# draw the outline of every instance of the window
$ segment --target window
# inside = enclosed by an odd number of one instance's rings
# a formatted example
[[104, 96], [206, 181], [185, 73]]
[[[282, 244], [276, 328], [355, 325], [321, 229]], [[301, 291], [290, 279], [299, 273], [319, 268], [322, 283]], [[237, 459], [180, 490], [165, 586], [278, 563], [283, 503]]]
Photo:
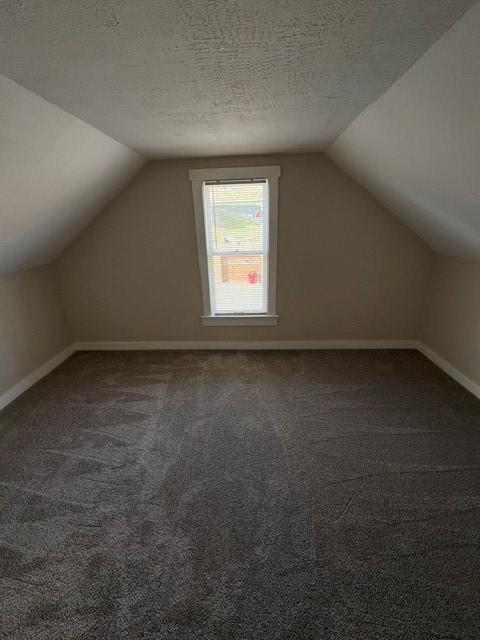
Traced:
[[277, 323], [276, 301], [277, 212], [279, 167], [260, 167], [190, 170], [189, 175], [192, 183], [204, 309], [203, 322], [208, 325], [213, 324], [238, 325], [255, 324], [272, 325]]

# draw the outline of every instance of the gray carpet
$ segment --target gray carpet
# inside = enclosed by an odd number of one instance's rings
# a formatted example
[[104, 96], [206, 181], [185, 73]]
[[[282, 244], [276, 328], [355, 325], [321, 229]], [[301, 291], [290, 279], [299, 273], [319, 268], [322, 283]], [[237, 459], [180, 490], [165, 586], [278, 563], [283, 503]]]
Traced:
[[480, 402], [414, 351], [328, 351], [320, 352], [79, 352], [0, 414], [0, 636], [9, 640], [42, 639], [174, 640], [478, 639], [480, 635]]

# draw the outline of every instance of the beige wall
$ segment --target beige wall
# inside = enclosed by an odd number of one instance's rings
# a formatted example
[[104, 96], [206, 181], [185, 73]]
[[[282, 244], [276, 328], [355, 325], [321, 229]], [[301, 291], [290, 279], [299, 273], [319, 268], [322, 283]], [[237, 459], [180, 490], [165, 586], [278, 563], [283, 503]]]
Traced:
[[476, 261], [438, 256], [433, 273], [433, 279], [425, 326], [423, 334], [423, 341], [447, 361], [476, 383], [480, 385], [480, 262]]
[[[431, 250], [360, 186], [340, 170], [324, 154], [267, 156], [176, 161], [158, 161], [149, 163], [132, 183], [70, 246], [55, 265], [64, 305], [76, 341], [181, 340], [409, 339], [417, 337], [420, 329], [421, 311], [432, 259]], [[277, 327], [204, 327], [201, 322], [202, 306], [189, 168], [281, 164], [282, 170], [279, 186], [278, 310], [280, 321]]]
[[44, 267], [0, 276], [0, 395], [9, 389], [27, 375], [65, 348], [70, 342], [69, 336], [51, 273], [51, 268]]

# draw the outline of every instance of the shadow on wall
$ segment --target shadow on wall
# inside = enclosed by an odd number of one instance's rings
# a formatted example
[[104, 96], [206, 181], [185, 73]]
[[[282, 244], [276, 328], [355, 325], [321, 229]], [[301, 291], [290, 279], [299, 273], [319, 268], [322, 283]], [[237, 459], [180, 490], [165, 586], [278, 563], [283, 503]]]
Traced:
[[[307, 154], [150, 162], [137, 177], [73, 243], [55, 265], [62, 298], [74, 337], [76, 341], [147, 340], [252, 340], [412, 339], [418, 337], [423, 303], [432, 256], [430, 249], [377, 201], [322, 154]], [[279, 186], [278, 310], [280, 319], [277, 327], [204, 327], [201, 322], [202, 306], [191, 187], [188, 169], [222, 166], [250, 166], [278, 164], [283, 167]]]

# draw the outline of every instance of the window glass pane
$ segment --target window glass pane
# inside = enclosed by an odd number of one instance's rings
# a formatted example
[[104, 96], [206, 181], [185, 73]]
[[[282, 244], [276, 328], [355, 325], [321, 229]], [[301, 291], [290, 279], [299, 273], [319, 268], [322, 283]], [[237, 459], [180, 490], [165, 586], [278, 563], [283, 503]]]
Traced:
[[213, 314], [230, 313], [267, 313], [266, 278], [265, 259], [263, 255], [216, 255], [209, 258], [210, 281], [212, 310]]
[[204, 200], [208, 249], [210, 254], [217, 251], [223, 252], [246, 251], [262, 251], [264, 246], [265, 223], [267, 196], [267, 183], [247, 182], [249, 183], [209, 184], [204, 184]]

